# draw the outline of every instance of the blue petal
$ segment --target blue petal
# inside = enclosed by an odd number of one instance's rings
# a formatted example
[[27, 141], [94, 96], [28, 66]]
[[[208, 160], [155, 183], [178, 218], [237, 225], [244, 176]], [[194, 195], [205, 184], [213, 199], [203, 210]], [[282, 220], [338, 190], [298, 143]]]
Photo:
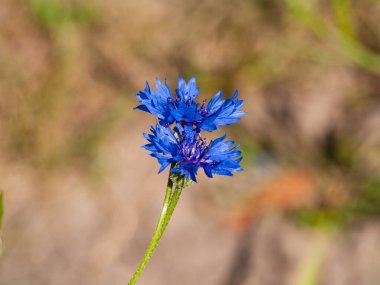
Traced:
[[161, 167], [160, 168], [158, 172], [158, 174], [165, 170], [171, 163], [167, 160], [168, 161], [163, 162]]

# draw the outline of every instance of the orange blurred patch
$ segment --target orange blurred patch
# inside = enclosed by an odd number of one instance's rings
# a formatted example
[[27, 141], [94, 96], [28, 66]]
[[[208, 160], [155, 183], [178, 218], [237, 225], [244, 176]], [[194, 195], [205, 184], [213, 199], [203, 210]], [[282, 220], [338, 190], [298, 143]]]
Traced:
[[230, 228], [240, 231], [246, 229], [249, 224], [265, 213], [272, 211], [284, 211], [293, 210], [309, 204], [313, 201], [316, 193], [317, 187], [315, 180], [311, 172], [304, 169], [287, 169], [274, 176], [270, 181], [261, 186], [240, 206], [232, 213], [228, 224]]

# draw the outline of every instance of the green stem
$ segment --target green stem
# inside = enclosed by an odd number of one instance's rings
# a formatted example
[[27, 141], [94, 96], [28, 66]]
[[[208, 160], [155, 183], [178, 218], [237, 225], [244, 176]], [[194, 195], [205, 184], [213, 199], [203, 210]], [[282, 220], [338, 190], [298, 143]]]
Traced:
[[147, 249], [143, 259], [140, 264], [130, 281], [129, 280], [128, 285], [134, 285], [137, 281], [147, 263], [151, 257], [161, 238], [167, 226], [176, 206], [179, 199], [182, 191], [182, 187], [175, 187], [174, 191], [172, 190], [173, 186], [173, 183], [169, 175], [168, 182], [162, 210], [157, 226], [151, 241]]

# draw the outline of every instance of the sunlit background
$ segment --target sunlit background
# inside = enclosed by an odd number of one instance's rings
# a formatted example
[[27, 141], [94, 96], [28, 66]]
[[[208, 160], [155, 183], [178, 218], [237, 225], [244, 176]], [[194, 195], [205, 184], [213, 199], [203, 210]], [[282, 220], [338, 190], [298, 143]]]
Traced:
[[245, 171], [234, 176], [209, 179], [202, 173], [198, 182], [184, 192], [161, 243], [140, 279], [139, 284], [172, 285], [373, 285], [380, 284], [380, 27], [380, 0], [202, 0], [189, 1], [161, 0], [56, 1], [50, 0], [2, 0], [0, 7], [0, 189], [4, 192], [5, 218], [2, 231], [3, 248], [0, 260], [0, 285], [69, 285], [126, 284], [140, 261], [149, 242], [159, 215], [168, 172], [158, 175], [158, 163], [140, 146], [145, 143], [142, 134], [156, 121], [149, 114], [132, 110], [138, 103], [134, 95], [157, 77], [166, 81], [174, 90], [179, 75], [187, 79], [195, 75], [203, 98], [212, 98], [220, 88], [227, 99], [238, 88], [247, 114], [240, 123], [222, 129], [221, 134], [226, 133], [241, 145]]

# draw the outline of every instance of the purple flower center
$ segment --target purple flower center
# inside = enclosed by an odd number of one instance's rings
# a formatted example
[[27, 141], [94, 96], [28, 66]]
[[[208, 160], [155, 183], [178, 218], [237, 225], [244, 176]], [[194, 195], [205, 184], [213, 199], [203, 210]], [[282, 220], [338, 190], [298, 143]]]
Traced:
[[202, 139], [200, 135], [198, 133], [195, 140], [188, 138], [183, 138], [182, 143], [180, 146], [181, 161], [187, 164], [195, 166], [199, 166], [202, 161], [203, 158], [208, 149], [208, 147], [205, 139]]

